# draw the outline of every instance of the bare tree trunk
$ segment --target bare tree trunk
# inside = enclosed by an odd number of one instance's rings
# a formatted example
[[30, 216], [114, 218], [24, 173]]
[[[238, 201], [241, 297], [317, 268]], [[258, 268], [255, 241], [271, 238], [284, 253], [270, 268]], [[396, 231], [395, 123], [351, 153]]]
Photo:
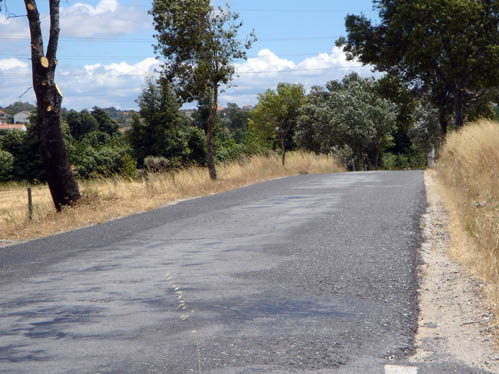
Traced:
[[209, 175], [212, 180], [217, 180], [217, 175], [214, 158], [214, 146], [213, 131], [213, 127], [217, 112], [218, 106], [218, 86], [216, 83], [213, 88], [213, 107], [207, 122], [207, 163], [209, 171]]
[[46, 57], [44, 53], [43, 41], [40, 23], [40, 17], [35, 0], [24, 0], [28, 16], [31, 38], [31, 46], [33, 86], [36, 95], [38, 112], [37, 119], [37, 129], [40, 142], [40, 150], [46, 167], [48, 184], [56, 210], [60, 211], [63, 205], [72, 205], [81, 198], [77, 184], [72, 173], [62, 135], [60, 111], [61, 111], [62, 95], [54, 80], [57, 63], [56, 55], [60, 30], [59, 25], [59, 0], [50, 0], [50, 35]]
[[448, 123], [447, 118], [447, 114], [445, 109], [441, 107], [440, 109], [439, 107], [439, 117], [441, 134], [444, 138], [445, 137], [447, 133]]
[[456, 94], [454, 95], [455, 113], [455, 119], [456, 129], [457, 129], [461, 128], [464, 124], [463, 103], [463, 94], [461, 90], [458, 90]]
[[286, 154], [285, 145], [285, 135], [281, 133], [281, 139], [282, 157], [282, 166], [285, 166], [285, 158]]

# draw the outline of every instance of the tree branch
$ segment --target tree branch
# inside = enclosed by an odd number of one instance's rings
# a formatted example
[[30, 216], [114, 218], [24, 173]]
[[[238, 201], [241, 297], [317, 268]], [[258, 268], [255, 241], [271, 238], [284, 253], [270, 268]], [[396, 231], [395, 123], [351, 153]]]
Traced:
[[60, 0], [49, 0], [50, 8], [50, 36], [47, 51], [47, 57], [51, 63], [53, 69], [55, 70], [55, 66], [57, 63], [56, 58], [56, 54], [58, 45], [58, 41], [60, 32], [59, 19], [59, 6]]
[[32, 59], [34, 63], [39, 64], [41, 58], [44, 54], [42, 34], [41, 30], [40, 17], [35, 0], [25, 0], [25, 4], [27, 12], [29, 23], [31, 39], [31, 51]]

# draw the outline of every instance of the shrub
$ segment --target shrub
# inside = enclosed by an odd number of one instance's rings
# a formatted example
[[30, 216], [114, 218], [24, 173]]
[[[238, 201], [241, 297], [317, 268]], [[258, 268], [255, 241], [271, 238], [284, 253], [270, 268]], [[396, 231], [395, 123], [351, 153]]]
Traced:
[[11, 180], [13, 176], [12, 173], [14, 166], [14, 157], [10, 153], [6, 151], [0, 150], [0, 181], [7, 181]]
[[179, 167], [180, 165], [179, 161], [175, 159], [168, 159], [164, 157], [147, 156], [144, 160], [144, 164], [148, 172], [165, 172], [170, 171]]

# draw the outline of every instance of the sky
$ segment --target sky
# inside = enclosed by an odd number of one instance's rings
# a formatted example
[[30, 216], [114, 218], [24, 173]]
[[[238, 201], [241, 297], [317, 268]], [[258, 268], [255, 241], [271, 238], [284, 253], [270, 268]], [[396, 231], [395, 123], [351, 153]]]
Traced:
[[[376, 13], [373, 9], [372, 0], [310, 0], [306, 1], [288, 0], [231, 0], [227, 1], [211, 0], [214, 5], [229, 4], [232, 10], [238, 12], [243, 25], [238, 36], [243, 42], [253, 29], [258, 39], [247, 53], [249, 59], [234, 62], [237, 75], [220, 96], [220, 104], [235, 103], [239, 105], [255, 105], [258, 101], [258, 94], [275, 88], [279, 82], [302, 83], [307, 90], [316, 85], [323, 86], [330, 80], [339, 79], [354, 71], [363, 76], [373, 76], [371, 67], [362, 65], [355, 61], [347, 61], [343, 52], [335, 46], [335, 40], [346, 35], [344, 23], [347, 14], [363, 14], [372, 19], [376, 19]], [[147, 14], [153, 0], [61, 0], [60, 18], [61, 28], [56, 75], [56, 80], [64, 96], [63, 107], [78, 110], [113, 106], [119, 109], [138, 109], [136, 101], [145, 86], [145, 79], [154, 75], [158, 71], [161, 61], [154, 53], [153, 47], [155, 43], [152, 17]], [[29, 30], [23, 0], [4, 0], [0, 20], [0, 108], [17, 101], [35, 102], [31, 79]], [[48, 0], [38, 0], [46, 49], [49, 23], [48, 18]]]

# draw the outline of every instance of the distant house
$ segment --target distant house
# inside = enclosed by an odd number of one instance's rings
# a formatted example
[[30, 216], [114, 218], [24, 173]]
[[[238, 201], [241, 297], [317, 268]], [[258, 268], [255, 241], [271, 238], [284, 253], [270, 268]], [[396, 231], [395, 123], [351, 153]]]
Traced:
[[31, 116], [31, 112], [29, 111], [22, 111], [14, 115], [14, 123], [19, 124], [28, 124], [29, 122], [29, 117]]
[[0, 132], [12, 130], [28, 131], [25, 125], [23, 124], [15, 124], [1, 123], [0, 126]]
[[251, 111], [253, 108], [253, 106], [251, 105], [243, 105], [242, 108], [243, 111]]
[[131, 118], [136, 112], [133, 110], [128, 110], [130, 111], [125, 111], [121, 112], [122, 116], [125, 118]]
[[5, 110], [0, 109], [0, 123], [5, 122], [7, 119], [7, 114], [3, 111]]

